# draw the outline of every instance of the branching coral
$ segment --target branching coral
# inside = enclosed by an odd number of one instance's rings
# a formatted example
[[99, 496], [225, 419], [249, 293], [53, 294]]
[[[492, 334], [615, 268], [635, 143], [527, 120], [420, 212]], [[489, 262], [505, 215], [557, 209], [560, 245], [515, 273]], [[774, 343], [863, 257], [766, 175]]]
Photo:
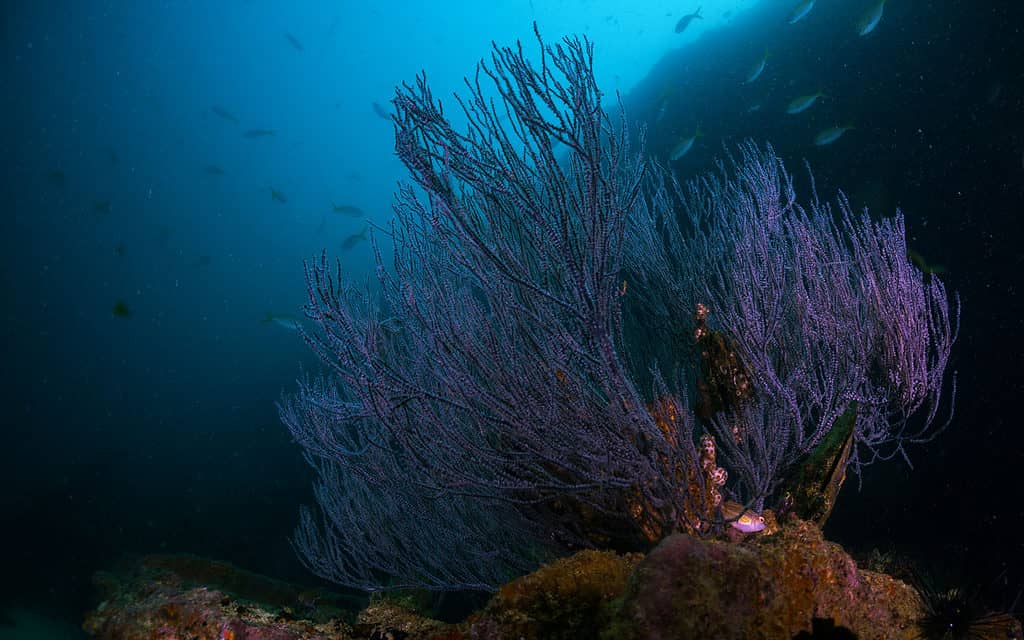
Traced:
[[[539, 64], [528, 63], [522, 47], [494, 49], [490, 64], [481, 64], [460, 105], [470, 124], [464, 134], [454, 130], [422, 77], [396, 91], [396, 150], [415, 183], [399, 190], [392, 229], [395, 259], [388, 269], [375, 245], [377, 281], [373, 288], [358, 289], [324, 258], [307, 268], [308, 316], [317, 328], [304, 337], [326, 365], [326, 377], [301, 381], [298, 393], [283, 397], [279, 412], [318, 475], [316, 509], [305, 509], [293, 543], [310, 570], [339, 583], [370, 590], [405, 587], [488, 589], [556, 554], [589, 545], [644, 550], [672, 531], [707, 532], [751, 507], [759, 511], [790, 469], [821, 442], [840, 416], [857, 403], [855, 465], [902, 450], [903, 442], [927, 439], [954, 334], [942, 282], [924, 277], [906, 261], [901, 218], [877, 222], [816, 204], [809, 212], [797, 206], [790, 178], [771, 148], [742, 145], [739, 159], [684, 189], [630, 147], [625, 117], [609, 117], [594, 79], [590, 43], [570, 38], [555, 46], [542, 46]], [[688, 401], [702, 366], [700, 426]], [[907, 430], [907, 416], [928, 404], [925, 429]]]

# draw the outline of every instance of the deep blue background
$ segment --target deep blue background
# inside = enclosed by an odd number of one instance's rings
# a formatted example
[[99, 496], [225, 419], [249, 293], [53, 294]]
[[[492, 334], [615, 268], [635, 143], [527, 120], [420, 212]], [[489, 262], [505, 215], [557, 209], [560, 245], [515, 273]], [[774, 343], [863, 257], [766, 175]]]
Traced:
[[[125, 552], [194, 551], [288, 579], [311, 581], [286, 544], [299, 503], [310, 501], [309, 475], [275, 412], [273, 401], [313, 359], [295, 333], [262, 320], [267, 313], [298, 315], [305, 296], [301, 263], [325, 248], [359, 278], [370, 267], [367, 243], [343, 253], [340, 241], [365, 223], [331, 212], [330, 202], [358, 205], [375, 223], [386, 224], [400, 165], [392, 155], [391, 126], [372, 112], [373, 101], [386, 106], [393, 86], [425, 67], [439, 97], [449, 94], [490, 44], [528, 38], [534, 17], [548, 40], [573, 31], [593, 38], [601, 86], [622, 90], [630, 117], [649, 122], [649, 151], [664, 160], [677, 141], [700, 126], [704, 136], [673, 168], [684, 178], [708, 167], [724, 145], [747, 137], [772, 143], [795, 172], [808, 159], [824, 196], [843, 188], [855, 204], [881, 214], [903, 209], [911, 247], [948, 269], [945, 281], [963, 297], [962, 331], [951, 366], [960, 372], [956, 416], [948, 432], [931, 445], [911, 449], [914, 472], [898, 461], [870, 468], [860, 492], [849, 482], [826, 534], [856, 549], [893, 546], [938, 564], [952, 557], [969, 558], [983, 581], [1006, 567], [1017, 582], [1024, 580], [1024, 509], [1020, 502], [1024, 441], [1020, 424], [1024, 167], [1024, 18], [1014, 2], [890, 2], [878, 30], [863, 39], [851, 27], [869, 1], [820, 3], [800, 24], [786, 24], [791, 2], [736, 2], [742, 10], [705, 6], [706, 21], [680, 37], [671, 31], [682, 10], [675, 2], [622, 11], [615, 2], [495, 3], [490, 14], [456, 4], [419, 13], [338, 3], [183, 2], [5, 3], [0, 10], [0, 127], [4, 330], [6, 395], [0, 455], [0, 538], [5, 542], [0, 608], [17, 603], [75, 620], [90, 602], [89, 576]], [[789, 99], [822, 88], [829, 96], [800, 116], [781, 113]], [[817, 131], [843, 122], [857, 127], [831, 146], [812, 146]], [[748, 68], [769, 50], [765, 72], [755, 83], [743, 84]], [[248, 140], [242, 132], [256, 127], [276, 130], [272, 137]], [[216, 104], [238, 117], [237, 125], [210, 111]], [[111, 313], [117, 300], [126, 302], [131, 318]], [[271, 187], [287, 195], [287, 204], [272, 200]]]

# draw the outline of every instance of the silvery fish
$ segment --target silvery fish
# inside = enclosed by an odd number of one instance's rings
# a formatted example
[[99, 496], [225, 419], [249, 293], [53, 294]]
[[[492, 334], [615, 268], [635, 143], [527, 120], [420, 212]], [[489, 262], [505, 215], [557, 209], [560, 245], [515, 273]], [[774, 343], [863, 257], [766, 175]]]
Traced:
[[857, 33], [861, 36], [865, 36], [872, 32], [879, 23], [883, 15], [884, 7], [886, 0], [879, 0], [857, 21]]
[[369, 227], [365, 225], [361, 233], [349, 235], [342, 243], [341, 248], [344, 250], [350, 250], [362, 241], [367, 240]]
[[333, 212], [343, 214], [354, 217], [361, 217], [364, 213], [362, 209], [353, 205], [341, 205], [335, 204], [332, 200], [332, 208]]
[[845, 132], [854, 128], [853, 126], [836, 126], [821, 131], [815, 136], [814, 143], [817, 146], [824, 146], [832, 143], [839, 139]]
[[700, 14], [701, 8], [699, 7], [695, 12], [683, 16], [677, 23], [675, 29], [675, 33], [682, 33], [694, 19], [703, 19]]
[[670, 159], [673, 161], [680, 159], [691, 149], [696, 139], [703, 135], [698, 126], [698, 128], [692, 135], [682, 138], [673, 148], [670, 153]]
[[752, 83], [761, 75], [764, 70], [769, 54], [767, 51], [751, 68], [746, 76], [745, 83]]
[[791, 114], [798, 114], [808, 109], [816, 102], [819, 97], [823, 97], [825, 94], [820, 91], [813, 94], [801, 96], [793, 99], [787, 106], [786, 113]]
[[813, 7], [815, 3], [815, 0], [802, 0], [793, 10], [789, 19], [789, 23], [793, 24], [806, 17]]
[[268, 312], [262, 322], [265, 323], [272, 323], [289, 330], [298, 330], [300, 323], [295, 317], [288, 315], [279, 315]]

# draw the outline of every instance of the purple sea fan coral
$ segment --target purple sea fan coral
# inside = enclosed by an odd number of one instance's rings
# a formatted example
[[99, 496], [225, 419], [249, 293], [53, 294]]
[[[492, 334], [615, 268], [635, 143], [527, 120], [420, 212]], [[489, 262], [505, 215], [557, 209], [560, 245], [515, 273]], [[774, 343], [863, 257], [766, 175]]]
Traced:
[[[626, 224], [639, 199], [646, 165], [629, 149], [625, 120], [607, 117], [593, 76], [591, 44], [568, 38], [556, 46], [542, 46], [539, 65], [529, 64], [520, 48], [495, 48], [489, 65], [481, 63], [460, 106], [469, 122], [466, 133], [456, 132], [435, 101], [424, 77], [396, 91], [396, 149], [416, 184], [401, 188], [395, 208], [393, 269], [385, 268], [378, 252], [377, 284], [364, 291], [350, 284], [324, 258], [307, 270], [310, 303], [305, 310], [318, 329], [305, 337], [329, 369], [330, 380], [306, 381], [280, 404], [280, 414], [318, 474], [318, 511], [305, 510], [294, 543], [311, 570], [336, 582], [366, 589], [406, 587], [486, 589], [556, 553], [580, 546], [634, 546], [655, 541], [681, 524], [685, 497], [696, 480], [686, 478], [697, 459], [690, 415], [682, 400], [665, 400], [662, 411], [672, 419], [654, 419], [622, 353], [621, 272]], [[485, 85], [497, 92], [497, 100], [488, 99]]]
[[[316, 330], [303, 336], [325, 364], [325, 378], [300, 380], [298, 392], [281, 399], [280, 414], [317, 474], [317, 509], [304, 509], [293, 543], [310, 570], [337, 583], [369, 590], [409, 587], [490, 589], [552, 556], [583, 546], [644, 549], [672, 531], [707, 532], [725, 498], [760, 509], [788, 474], [848, 411], [856, 411], [854, 466], [902, 451], [906, 442], [928, 440], [955, 331], [942, 281], [926, 277], [907, 262], [902, 220], [855, 217], [846, 203], [800, 207], [791, 181], [771, 147], [740, 146], [738, 158], [684, 188], [631, 149], [624, 117], [608, 117], [593, 76], [592, 49], [588, 42], [567, 38], [561, 45], [543, 46], [538, 64], [528, 63], [521, 48], [495, 48], [489, 64], [481, 64], [459, 104], [468, 122], [465, 133], [456, 132], [422, 76], [395, 92], [396, 151], [414, 180], [398, 192], [393, 225], [394, 263], [386, 267], [376, 244], [377, 276], [372, 286], [356, 287], [323, 257], [307, 268], [308, 314]], [[687, 401], [702, 359], [694, 350], [694, 335], [715, 341], [718, 404], [701, 401], [702, 434]], [[911, 429], [910, 414], [927, 405], [923, 426]]]
[[[707, 324], [729, 352], [716, 360], [722, 374], [731, 374], [737, 396], [705, 411], [705, 425], [714, 435], [733, 482], [728, 487], [733, 498], [760, 508], [798, 462], [811, 452], [847, 411], [856, 411], [855, 448], [848, 462], [855, 467], [902, 452], [907, 443], [927, 441], [942, 429], [934, 424], [949, 353], [956, 336], [957, 306], [951, 316], [946, 289], [938, 278], [921, 273], [908, 259], [901, 215], [875, 222], [865, 212], [857, 217], [841, 195], [836, 207], [816, 201], [808, 210], [798, 204], [792, 181], [773, 149], [746, 143], [719, 171], [682, 186], [659, 175], [629, 237], [635, 242], [626, 264], [642, 294], [635, 302], [657, 311], [646, 322], [660, 321], [662, 334], [685, 336], [698, 305], [706, 305]], [[926, 405], [925, 415], [911, 429], [909, 417]], [[660, 358], [681, 358], [676, 350]]]

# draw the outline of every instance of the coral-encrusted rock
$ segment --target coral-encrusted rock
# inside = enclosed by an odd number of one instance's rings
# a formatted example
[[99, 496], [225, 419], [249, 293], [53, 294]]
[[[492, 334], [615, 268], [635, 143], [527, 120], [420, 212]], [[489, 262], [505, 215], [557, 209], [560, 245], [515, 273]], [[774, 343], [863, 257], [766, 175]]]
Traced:
[[607, 605], [624, 592], [631, 572], [644, 557], [640, 554], [618, 555], [612, 552], [591, 551], [580, 552], [570, 557], [557, 560], [502, 587], [482, 613], [471, 618], [468, 624], [470, 638], [505, 639], [562, 639], [595, 638], [609, 620]]
[[788, 639], [804, 630], [810, 632], [813, 618], [834, 620], [835, 624], [853, 631], [862, 640], [916, 637], [914, 621], [921, 613], [920, 602], [912, 587], [886, 575], [860, 570], [839, 545], [825, 541], [814, 524], [798, 522], [771, 536], [756, 537], [744, 544], [702, 540], [684, 535], [673, 535], [662, 542], [635, 570], [613, 626], [604, 633], [604, 638], [675, 640], [714, 638], [720, 640]]
[[379, 638], [383, 640], [404, 640], [435, 637], [444, 633], [450, 626], [443, 623], [423, 617], [403, 605], [385, 599], [371, 604], [358, 615], [354, 631], [358, 637]]
[[335, 615], [342, 613], [329, 594], [303, 591], [297, 587], [236, 568], [228, 564], [186, 555], [146, 556], [118, 573], [99, 572], [94, 579], [101, 592], [102, 601], [86, 618], [82, 628], [92, 636], [103, 639], [130, 640], [348, 640], [354, 636], [350, 627]]
[[[446, 624], [420, 616], [400, 599], [378, 598], [356, 616], [355, 603], [331, 592], [311, 592], [222, 563], [191, 556], [149, 556], [118, 573], [96, 574], [103, 601], [87, 618], [84, 627], [94, 637], [113, 640], [555, 640], [684, 640], [692, 638], [715, 640], [789, 640], [811, 630], [815, 618], [819, 632], [834, 625], [854, 631], [861, 640], [916, 638], [915, 620], [923, 613], [913, 588], [884, 574], [860, 570], [840, 546], [824, 541], [816, 525], [797, 521], [771, 536], [756, 535], [737, 542], [703, 540], [685, 535], [670, 536], [648, 555], [587, 551], [555, 561], [502, 587], [485, 608], [458, 624]], [[1019, 629], [1016, 622], [1007, 616], [1005, 629]], [[1004, 633], [985, 637], [1016, 637]]]

